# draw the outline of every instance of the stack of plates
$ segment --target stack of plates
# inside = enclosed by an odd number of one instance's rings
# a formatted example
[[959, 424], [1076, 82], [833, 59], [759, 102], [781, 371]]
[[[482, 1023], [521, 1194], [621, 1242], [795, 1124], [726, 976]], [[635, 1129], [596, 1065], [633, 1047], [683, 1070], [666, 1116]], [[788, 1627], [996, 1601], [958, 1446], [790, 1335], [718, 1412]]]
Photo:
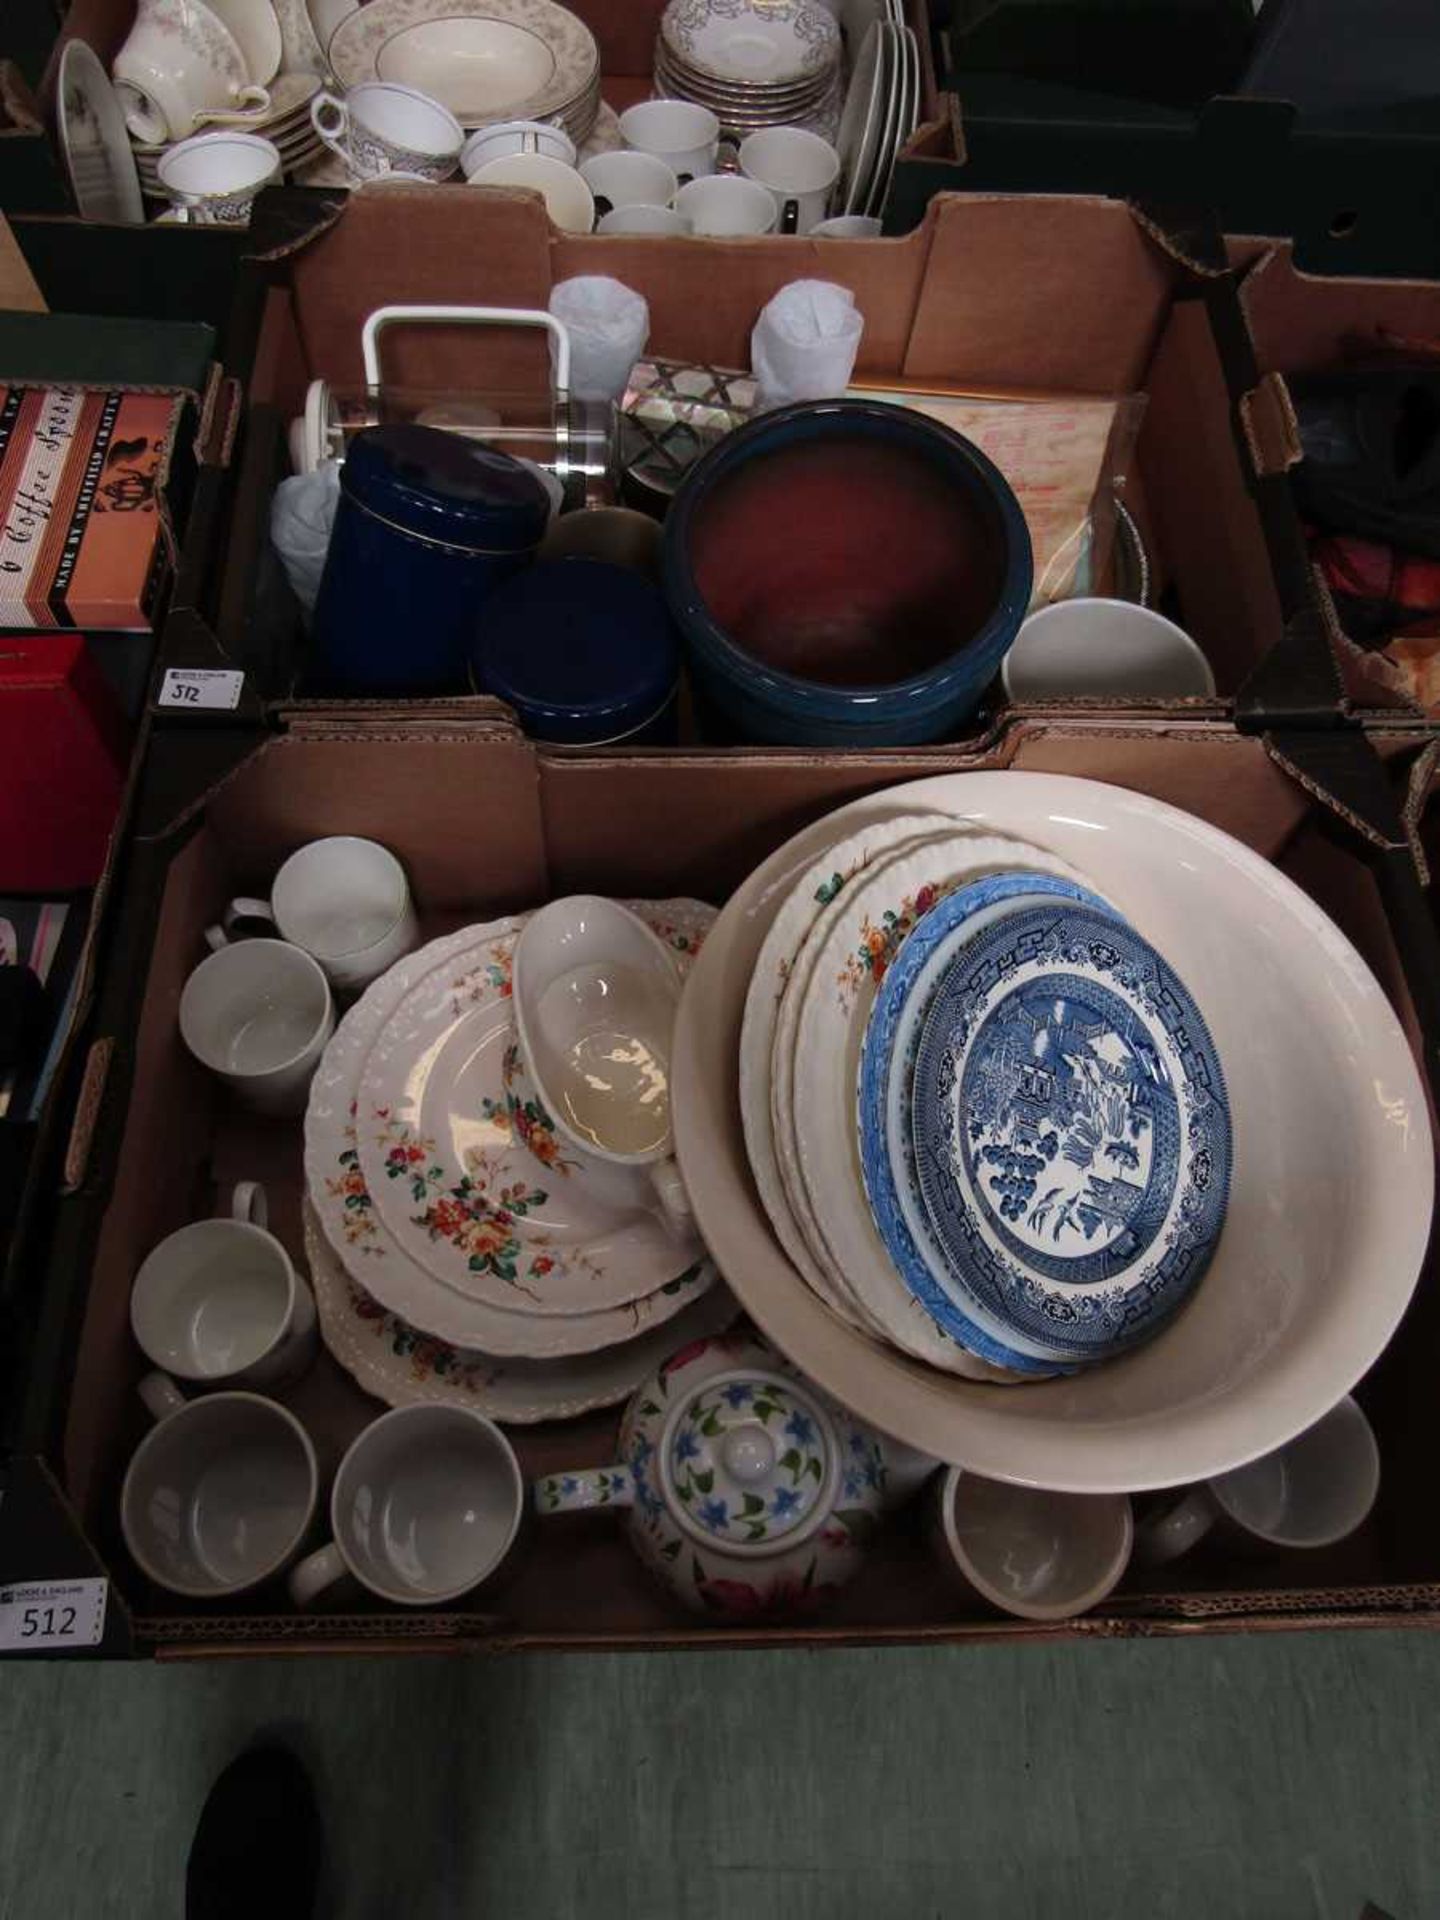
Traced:
[[[622, 1399], [672, 1348], [726, 1326], [735, 1309], [699, 1242], [679, 1243], [652, 1216], [619, 1210], [564, 1153], [542, 1108], [513, 1090], [519, 1054], [510, 994], [511, 959], [522, 918], [471, 927], [414, 952], [373, 985], [339, 1025], [313, 1082], [305, 1130], [311, 1264], [326, 1344], [363, 1386], [393, 1404], [447, 1398], [512, 1421], [555, 1418]], [[688, 969], [715, 914], [698, 902], [635, 905]]]
[[727, 132], [743, 135], [767, 126], [796, 125], [834, 133], [842, 96], [840, 31], [833, 14], [815, 0], [704, 0], [672, 0], [662, 18], [655, 51], [654, 86], [659, 97], [689, 100], [711, 108]]
[[562, 127], [579, 148], [588, 139], [600, 105], [600, 58], [594, 35], [577, 16], [553, 0], [371, 0], [338, 23], [327, 48], [330, 67], [343, 88], [378, 79], [411, 86], [444, 104], [467, 130], [512, 119], [545, 120]]
[[836, 142], [842, 161], [841, 191], [844, 199], [836, 207], [845, 213], [879, 216], [887, 198], [897, 156], [918, 125], [920, 101], [920, 60], [915, 34], [899, 18], [897, 0], [891, 0], [895, 14], [870, 26], [856, 55]]
[[1177, 1309], [1201, 1277], [1222, 1229], [1229, 1183], [1230, 1131], [1223, 1076], [1201, 1015], [1173, 971], [1067, 863], [1023, 842], [912, 813], [865, 824], [798, 877], [770, 927], [749, 988], [741, 1044], [741, 1107], [749, 1160], [775, 1232], [816, 1295], [851, 1325], [940, 1370], [973, 1379], [1019, 1381], [1095, 1363], [1146, 1339]]
[[[198, 134], [228, 130], [251, 134], [270, 140], [280, 151], [284, 174], [289, 179], [313, 164], [327, 152], [310, 119], [310, 101], [322, 84], [316, 74], [284, 71], [270, 83], [271, 106], [265, 115], [202, 121], [193, 131]], [[132, 144], [142, 192], [147, 198], [163, 200], [168, 197], [158, 178], [158, 166], [169, 147]]]

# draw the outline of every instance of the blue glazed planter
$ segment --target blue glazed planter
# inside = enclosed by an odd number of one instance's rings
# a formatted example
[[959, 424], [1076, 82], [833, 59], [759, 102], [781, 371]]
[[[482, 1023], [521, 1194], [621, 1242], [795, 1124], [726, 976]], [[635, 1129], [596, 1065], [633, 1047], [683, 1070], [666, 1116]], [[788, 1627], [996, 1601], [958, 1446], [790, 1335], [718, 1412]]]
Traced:
[[468, 648], [479, 610], [490, 593], [528, 560], [547, 528], [550, 499], [536, 474], [510, 456], [427, 426], [403, 424], [368, 429], [355, 437], [341, 472], [340, 498], [316, 605], [311, 683], [319, 690], [368, 695], [464, 691]]
[[880, 402], [833, 400], [782, 408], [730, 434], [687, 476], [665, 524], [663, 580], [698, 692], [742, 738], [770, 744], [870, 747], [918, 744], [949, 735], [973, 712], [1028, 609], [1033, 560], [1025, 519], [1009, 485], [994, 464], [966, 438], [912, 410]]

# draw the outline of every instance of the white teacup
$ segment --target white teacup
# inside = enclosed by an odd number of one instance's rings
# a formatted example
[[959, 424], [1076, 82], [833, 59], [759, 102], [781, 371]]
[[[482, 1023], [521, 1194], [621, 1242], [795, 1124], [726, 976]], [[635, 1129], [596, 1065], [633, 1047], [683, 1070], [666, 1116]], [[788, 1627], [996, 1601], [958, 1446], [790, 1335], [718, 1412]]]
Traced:
[[573, 142], [563, 129], [543, 122], [525, 121], [508, 121], [481, 128], [470, 135], [463, 146], [460, 157], [461, 170], [468, 177], [479, 167], [489, 161], [522, 153], [539, 153], [573, 167], [577, 160], [577, 151]]
[[112, 72], [126, 125], [137, 141], [153, 146], [183, 140], [193, 129], [198, 114], [209, 109], [249, 110], [258, 115], [268, 111], [271, 99], [265, 87], [253, 84], [242, 51], [229, 30], [203, 0], [140, 0], [135, 23], [113, 64]]
[[546, 154], [538, 153], [518, 153], [486, 161], [468, 174], [468, 184], [477, 187], [511, 186], [532, 188], [543, 196], [550, 219], [561, 230], [578, 233], [590, 233], [594, 222], [594, 199], [589, 187], [579, 171]]
[[367, 1427], [350, 1446], [337, 1472], [331, 1498], [332, 1541], [300, 1562], [290, 1574], [290, 1592], [298, 1605], [306, 1605], [347, 1572], [383, 1600], [402, 1605], [437, 1605], [455, 1601], [495, 1573], [514, 1543], [524, 1508], [525, 1488], [515, 1454], [498, 1427], [472, 1409], [436, 1405], [413, 1405], [393, 1410]]
[[304, 950], [318, 962], [334, 987], [343, 992], [360, 991], [416, 946], [420, 933], [403, 866], [385, 846], [357, 836], [335, 836], [308, 843], [289, 856], [276, 875], [269, 901], [239, 896], [226, 907], [221, 926], [207, 929], [207, 939], [217, 951], [227, 943], [246, 920], [273, 927], [282, 939]]
[[174, 146], [161, 157], [157, 167], [158, 180], [169, 196], [177, 219], [204, 224], [243, 224], [248, 221], [257, 194], [280, 181], [283, 163], [278, 149], [268, 139], [232, 131], [199, 134]]
[[742, 174], [769, 190], [775, 202], [777, 230], [784, 234], [807, 233], [823, 219], [841, 167], [840, 158], [834, 147], [820, 136], [803, 128], [773, 127], [750, 134], [739, 147], [739, 162]]
[[1132, 1552], [1133, 1522], [1130, 1501], [1126, 1495], [1076, 1495], [1001, 1484], [952, 1466], [932, 1482], [929, 1531], [934, 1549], [957, 1583], [990, 1608], [1029, 1620], [1062, 1620], [1084, 1612], [1108, 1596], [1124, 1574]]
[[881, 237], [884, 225], [880, 219], [872, 216], [849, 214], [836, 216], [819, 221], [810, 231], [811, 238], [870, 239]]
[[272, 1115], [302, 1112], [311, 1080], [335, 1023], [329, 984], [317, 961], [297, 946], [279, 940], [257, 939], [238, 942], [211, 953], [191, 974], [180, 997], [179, 1017], [180, 1033], [188, 1049], [247, 1105]]
[[314, 1357], [317, 1344], [316, 1308], [308, 1286], [296, 1273], [282, 1244], [267, 1231], [268, 1210], [263, 1187], [246, 1180], [234, 1188], [230, 1216], [192, 1222], [169, 1236], [150, 1252], [136, 1275], [131, 1298], [131, 1326], [137, 1342], [153, 1365], [185, 1381], [266, 1391], [301, 1374]]
[[692, 230], [689, 219], [673, 207], [644, 204], [633, 204], [616, 208], [598, 220], [596, 231], [601, 234], [677, 236], [690, 234]]
[[224, 1392], [187, 1402], [163, 1375], [147, 1376], [141, 1395], [159, 1423], [138, 1447], [125, 1476], [120, 1501], [122, 1531], [132, 1557], [153, 1583], [190, 1598], [217, 1599], [246, 1591], [282, 1571], [302, 1545], [314, 1517], [318, 1488], [316, 1459], [309, 1437], [294, 1416], [275, 1402], [247, 1392]]
[[354, 86], [342, 97], [322, 89], [310, 102], [310, 118], [317, 134], [355, 177], [363, 181], [397, 171], [442, 182], [455, 172], [465, 140], [464, 130], [445, 106], [415, 88], [378, 80]]
[[1019, 702], [1063, 701], [1078, 698], [1151, 698], [1214, 697], [1216, 684], [1209, 662], [1195, 641], [1177, 625], [1153, 610], [1131, 602], [1100, 597], [1080, 597], [1055, 601], [1028, 615], [1001, 664], [1002, 683], [1008, 699]]
[[634, 205], [668, 207], [678, 189], [678, 178], [668, 164], [654, 156], [634, 151], [619, 151], [596, 156], [579, 168], [594, 197], [597, 217], [602, 219], [612, 211]]
[[1365, 1414], [1349, 1395], [1323, 1418], [1282, 1448], [1189, 1490], [1176, 1502], [1144, 1519], [1136, 1531], [1136, 1563], [1157, 1567], [1189, 1551], [1218, 1526], [1234, 1546], [1312, 1549], [1336, 1544], [1358, 1529], [1368, 1516], [1378, 1492], [1380, 1471], [1378, 1446]]
[[677, 1239], [694, 1235], [693, 1213], [674, 1157], [669, 1098], [670, 1049], [681, 984], [669, 952], [645, 923], [621, 904], [599, 896], [577, 895], [552, 902], [529, 917], [516, 943], [512, 971], [512, 1000], [523, 1068], [560, 1138], [586, 1169], [592, 1184], [621, 1204], [656, 1211]]
[[689, 102], [667, 101], [646, 101], [630, 107], [619, 118], [619, 128], [626, 147], [658, 157], [671, 168], [681, 184], [714, 173], [721, 127], [717, 116], [706, 107]]
[[776, 201], [767, 188], [754, 181], [731, 174], [694, 179], [680, 187], [675, 199], [675, 209], [688, 219], [695, 234], [730, 237], [768, 234], [774, 231], [778, 217]]

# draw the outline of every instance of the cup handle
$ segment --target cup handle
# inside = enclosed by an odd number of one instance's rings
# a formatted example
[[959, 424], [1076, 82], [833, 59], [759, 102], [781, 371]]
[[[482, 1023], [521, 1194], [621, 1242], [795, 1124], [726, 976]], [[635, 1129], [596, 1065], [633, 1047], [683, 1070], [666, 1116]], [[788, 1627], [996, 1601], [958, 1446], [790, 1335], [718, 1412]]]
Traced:
[[344, 142], [349, 126], [348, 107], [343, 99], [323, 89], [310, 103], [310, 117], [315, 131], [324, 143], [343, 160], [348, 158]]
[[557, 1513], [633, 1507], [635, 1498], [633, 1480], [628, 1467], [617, 1465], [602, 1469], [565, 1471], [545, 1476], [533, 1483], [532, 1498], [535, 1511], [543, 1516]]
[[297, 1606], [305, 1607], [317, 1598], [322, 1591], [336, 1582], [348, 1571], [345, 1561], [336, 1543], [331, 1541], [321, 1548], [309, 1554], [292, 1569], [288, 1577], [288, 1587], [292, 1599]]
[[268, 113], [271, 106], [271, 95], [265, 87], [253, 83], [233, 90], [232, 95], [238, 113], [253, 117], [259, 117]]
[[670, 1158], [652, 1164], [647, 1171], [659, 1205], [663, 1224], [675, 1239], [692, 1238], [696, 1231], [693, 1209], [682, 1176], [674, 1159]]
[[236, 1222], [254, 1225], [262, 1229], [268, 1228], [268, 1202], [265, 1190], [260, 1182], [245, 1180], [236, 1183], [232, 1193], [231, 1218]]
[[148, 1412], [158, 1424], [188, 1404], [172, 1378], [161, 1370], [153, 1370], [144, 1375], [138, 1384], [137, 1391]]
[[1138, 1565], [1155, 1567], [1163, 1565], [1191, 1551], [1208, 1533], [1216, 1521], [1218, 1511], [1207, 1487], [1194, 1487], [1171, 1507], [1153, 1516], [1136, 1529], [1132, 1559]]
[[798, 200], [792, 198], [783, 201], [779, 230], [783, 234], [797, 234], [800, 208]]

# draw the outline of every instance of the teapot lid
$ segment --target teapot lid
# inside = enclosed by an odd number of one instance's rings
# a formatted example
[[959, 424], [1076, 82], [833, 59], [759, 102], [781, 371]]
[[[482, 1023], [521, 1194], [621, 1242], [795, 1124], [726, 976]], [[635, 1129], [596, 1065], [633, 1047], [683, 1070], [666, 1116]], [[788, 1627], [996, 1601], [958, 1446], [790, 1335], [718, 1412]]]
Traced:
[[796, 1544], [821, 1523], [833, 1504], [838, 1455], [831, 1421], [813, 1398], [789, 1378], [749, 1370], [714, 1374], [672, 1413], [660, 1450], [660, 1465], [672, 1509], [692, 1535], [735, 1552], [762, 1554]]

